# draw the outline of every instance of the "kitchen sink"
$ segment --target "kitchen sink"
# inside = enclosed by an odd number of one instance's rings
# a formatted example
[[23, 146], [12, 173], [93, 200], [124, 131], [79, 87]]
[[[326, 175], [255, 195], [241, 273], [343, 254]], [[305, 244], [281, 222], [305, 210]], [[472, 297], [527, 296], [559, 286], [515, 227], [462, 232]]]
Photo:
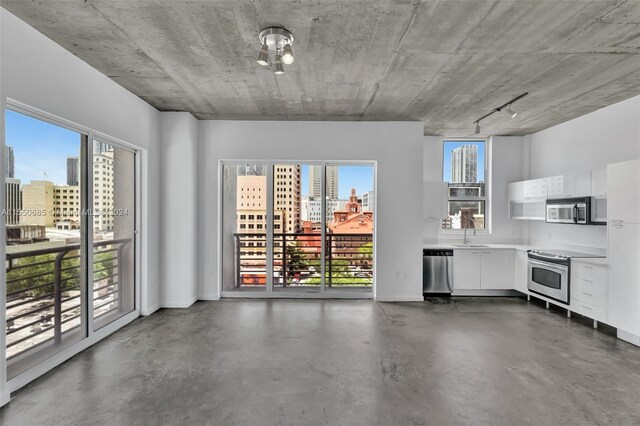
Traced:
[[479, 248], [484, 248], [489, 247], [488, 245], [478, 244], [453, 244], [454, 247], [460, 247]]

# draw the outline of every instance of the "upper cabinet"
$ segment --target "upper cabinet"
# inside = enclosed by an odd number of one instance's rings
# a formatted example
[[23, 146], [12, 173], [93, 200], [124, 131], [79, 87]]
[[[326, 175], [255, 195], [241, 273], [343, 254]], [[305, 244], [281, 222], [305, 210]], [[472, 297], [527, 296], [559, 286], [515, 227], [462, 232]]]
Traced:
[[640, 159], [607, 165], [607, 218], [610, 223], [620, 222], [633, 223], [640, 223]]
[[547, 178], [548, 186], [547, 198], [559, 198], [582, 197], [591, 195], [592, 179], [591, 171], [581, 172], [556, 176]]
[[523, 182], [523, 196], [524, 200], [539, 199], [546, 199], [547, 195], [547, 189], [548, 185], [547, 182], [547, 178], [543, 178], [539, 179], [528, 180]]
[[441, 220], [444, 218], [448, 217], [448, 200], [447, 196], [448, 186], [448, 182], [436, 181], [425, 181], [423, 184], [423, 219], [432, 219]]
[[601, 197], [607, 195], [607, 168], [603, 168], [601, 169], [593, 170], [591, 173], [591, 196]]

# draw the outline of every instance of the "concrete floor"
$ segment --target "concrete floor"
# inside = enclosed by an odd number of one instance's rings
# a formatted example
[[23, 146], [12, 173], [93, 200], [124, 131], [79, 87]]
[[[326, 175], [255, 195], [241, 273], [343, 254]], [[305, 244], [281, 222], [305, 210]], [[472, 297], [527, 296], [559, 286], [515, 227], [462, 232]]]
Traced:
[[580, 318], [567, 319], [562, 310], [545, 310], [541, 305], [511, 298], [455, 298], [448, 301], [439, 298], [425, 303], [376, 303], [369, 301], [232, 300], [219, 302], [201, 302], [185, 310], [165, 310], [136, 321], [13, 395], [11, 403], [0, 411], [3, 425], [83, 424], [347, 425], [542, 424], [640, 424], [640, 349], [616, 339], [610, 330], [592, 330], [590, 321]]

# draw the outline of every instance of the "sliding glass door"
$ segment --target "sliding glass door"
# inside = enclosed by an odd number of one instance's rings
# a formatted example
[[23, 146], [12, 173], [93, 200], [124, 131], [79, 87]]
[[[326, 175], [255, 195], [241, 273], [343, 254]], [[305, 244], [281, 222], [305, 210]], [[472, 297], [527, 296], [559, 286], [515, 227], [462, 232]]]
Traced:
[[91, 138], [89, 133], [58, 125], [54, 121], [7, 109], [4, 160], [5, 201], [3, 211], [6, 231], [6, 350], [8, 379], [12, 379], [63, 350], [88, 337], [96, 330], [135, 310], [135, 151]]
[[374, 228], [375, 202], [374, 175], [375, 167], [372, 163], [274, 162], [241, 164], [224, 161], [221, 172], [221, 277], [222, 295], [226, 297], [246, 296], [267, 297], [344, 297], [354, 293], [356, 297], [372, 292], [374, 272]]

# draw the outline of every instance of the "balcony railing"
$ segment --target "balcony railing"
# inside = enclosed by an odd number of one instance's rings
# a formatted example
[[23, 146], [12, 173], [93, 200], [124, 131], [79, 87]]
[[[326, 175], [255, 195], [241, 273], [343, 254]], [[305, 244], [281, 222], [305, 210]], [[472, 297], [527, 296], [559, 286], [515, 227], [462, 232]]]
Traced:
[[[82, 279], [81, 244], [57, 247], [6, 254], [6, 271], [7, 281], [6, 316], [7, 356], [8, 360], [49, 344], [59, 345], [67, 333], [80, 330], [83, 324], [83, 292], [81, 288]], [[123, 260], [123, 249], [132, 241], [128, 239], [99, 241], [94, 243], [93, 260], [93, 319], [102, 318], [120, 310], [123, 280], [118, 278]]]
[[[297, 233], [293, 234], [274, 234], [273, 243], [273, 286], [278, 287], [291, 287], [320, 286], [322, 279], [322, 236], [318, 233]], [[330, 287], [371, 287], [373, 280], [373, 234], [341, 234], [327, 233], [325, 248], [325, 286]], [[235, 258], [236, 288], [259, 286], [265, 286], [267, 278], [267, 241], [265, 233], [235, 233]]]

